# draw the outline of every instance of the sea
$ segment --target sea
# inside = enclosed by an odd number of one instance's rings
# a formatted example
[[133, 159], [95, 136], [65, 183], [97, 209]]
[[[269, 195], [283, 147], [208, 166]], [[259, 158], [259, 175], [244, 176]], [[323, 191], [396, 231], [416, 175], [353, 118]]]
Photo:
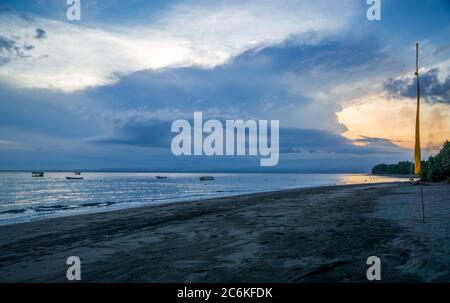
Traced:
[[[0, 172], [0, 225], [5, 225], [38, 220], [48, 218], [113, 210], [135, 207], [187, 201], [237, 195], [249, 193], [264, 192], [288, 189], [339, 185], [405, 181], [405, 179], [385, 176], [376, 176], [365, 174], [300, 174], [286, 173], [282, 174], [224, 173], [207, 174], [203, 173], [135, 173], [99, 172], [81, 172], [82, 180], [67, 180], [66, 177], [75, 177], [74, 172], [46, 172], [44, 177], [32, 177], [31, 172]], [[215, 180], [207, 181], [200, 181], [199, 176], [213, 176]], [[163, 176], [168, 178], [162, 179], [156, 176]]]

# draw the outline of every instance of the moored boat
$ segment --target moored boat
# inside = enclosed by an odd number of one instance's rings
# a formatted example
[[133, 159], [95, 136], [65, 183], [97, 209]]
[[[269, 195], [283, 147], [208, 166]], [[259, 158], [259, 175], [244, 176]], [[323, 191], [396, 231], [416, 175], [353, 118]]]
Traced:
[[199, 177], [200, 181], [208, 181], [215, 180], [213, 176], [203, 176]]
[[81, 177], [74, 177], [66, 176], [65, 178], [68, 180], [81, 180], [85, 178]]

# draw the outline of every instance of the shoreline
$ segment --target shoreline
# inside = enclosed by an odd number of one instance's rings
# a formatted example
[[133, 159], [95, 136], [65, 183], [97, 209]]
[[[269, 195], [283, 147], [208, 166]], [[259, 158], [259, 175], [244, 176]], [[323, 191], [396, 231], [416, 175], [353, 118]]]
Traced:
[[[449, 239], [448, 212], [436, 231], [429, 232], [430, 242], [420, 239], [408, 240], [415, 237], [404, 222], [416, 221], [417, 214], [408, 213], [411, 208], [410, 200], [415, 198], [413, 185], [398, 182], [356, 185], [341, 185], [293, 189], [177, 203], [170, 203], [47, 219], [24, 223], [0, 226], [0, 282], [65, 282], [66, 257], [74, 255], [82, 259], [82, 281], [89, 282], [334, 282], [342, 281], [365, 282], [366, 258], [378, 254], [382, 260], [384, 282], [418, 282], [427, 280], [423, 273], [433, 273], [433, 281], [450, 281], [448, 270], [448, 240], [431, 262], [428, 256], [432, 238], [436, 236], [442, 241]], [[426, 186], [426, 197], [437, 197], [438, 204], [450, 197], [450, 186], [444, 185]], [[386, 203], [385, 210], [402, 197], [405, 201], [399, 208], [393, 207], [390, 213], [380, 212], [379, 208]], [[437, 215], [429, 204], [430, 219]], [[398, 214], [405, 217], [406, 221], [397, 221]], [[429, 228], [426, 224], [415, 228]], [[418, 259], [423, 268], [417, 266]]]
[[[233, 193], [231, 192], [210, 196], [198, 197], [194, 198], [190, 197], [186, 197], [177, 199], [161, 200], [143, 205], [136, 205], [132, 206], [128, 205], [118, 205], [114, 207], [99, 208], [88, 211], [84, 209], [79, 209], [77, 213], [77, 209], [71, 210], [73, 212], [61, 213], [55, 213], [41, 217], [26, 217], [8, 220], [3, 221], [10, 221], [5, 223], [0, 222], [0, 227], [21, 224], [25, 224], [45, 220], [49, 220], [74, 216], [81, 216], [106, 212], [125, 211], [129, 209], [161, 206], [163, 205], [175, 203], [187, 203], [197, 201], [203, 201], [214, 200], [224, 198], [230, 198], [251, 195], [264, 194], [269, 193], [316, 188], [324, 188], [346, 186], [359, 186], [391, 184], [396, 183], [406, 183], [410, 182], [406, 180], [404, 181], [393, 181], [368, 183], [350, 184], [338, 184], [328, 185], [308, 186], [304, 186], [281, 189], [271, 189], [263, 191], [254, 191]], [[371, 174], [367, 174], [369, 177]]]

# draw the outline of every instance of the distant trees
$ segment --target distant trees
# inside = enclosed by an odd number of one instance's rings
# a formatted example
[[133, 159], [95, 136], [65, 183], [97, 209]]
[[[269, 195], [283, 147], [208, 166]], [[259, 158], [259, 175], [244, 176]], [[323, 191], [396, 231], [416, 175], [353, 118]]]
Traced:
[[397, 163], [399, 164], [379, 164], [377, 165], [372, 168], [372, 174], [393, 174], [406, 175], [410, 174], [411, 168], [412, 163], [409, 161], [401, 161]]
[[[422, 161], [422, 167], [421, 180], [429, 182], [437, 182], [446, 180], [450, 180], [450, 142], [446, 141], [443, 145], [443, 147], [440, 151], [436, 156], [430, 156], [427, 161]], [[411, 171], [411, 167], [412, 163], [409, 161], [402, 161], [396, 164], [378, 164], [372, 168], [372, 174], [388, 174], [409, 175]]]
[[443, 146], [439, 153], [435, 156], [430, 156], [429, 159], [422, 164], [422, 172], [421, 176], [422, 180], [430, 182], [437, 182], [449, 179], [450, 177], [450, 142], [446, 141]]

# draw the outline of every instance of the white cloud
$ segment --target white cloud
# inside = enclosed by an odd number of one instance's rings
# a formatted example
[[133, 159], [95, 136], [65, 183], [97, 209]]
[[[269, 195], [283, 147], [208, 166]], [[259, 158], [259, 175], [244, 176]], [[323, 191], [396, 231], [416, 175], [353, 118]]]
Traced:
[[[227, 4], [181, 5], [173, 7], [149, 24], [132, 27], [119, 26], [100, 28], [85, 28], [72, 23], [61, 22], [42, 18], [25, 19], [9, 12], [0, 13], [0, 35], [14, 40], [17, 46], [22, 47], [33, 45], [33, 49], [24, 50], [21, 57], [8, 58], [10, 62], [0, 67], [0, 81], [24, 88], [39, 88], [63, 90], [67, 92], [84, 89], [90, 86], [106, 85], [114, 83], [120, 76], [144, 69], [156, 69], [192, 66], [210, 68], [224, 63], [246, 50], [251, 48], [278, 43], [294, 35], [306, 34], [313, 32], [320, 38], [341, 30], [347, 26], [355, 8], [355, 1], [319, 1], [261, 1], [244, 4], [227, 2]], [[35, 32], [37, 27], [44, 29], [47, 33], [45, 39], [35, 39]], [[0, 58], [11, 54], [0, 49]]]

